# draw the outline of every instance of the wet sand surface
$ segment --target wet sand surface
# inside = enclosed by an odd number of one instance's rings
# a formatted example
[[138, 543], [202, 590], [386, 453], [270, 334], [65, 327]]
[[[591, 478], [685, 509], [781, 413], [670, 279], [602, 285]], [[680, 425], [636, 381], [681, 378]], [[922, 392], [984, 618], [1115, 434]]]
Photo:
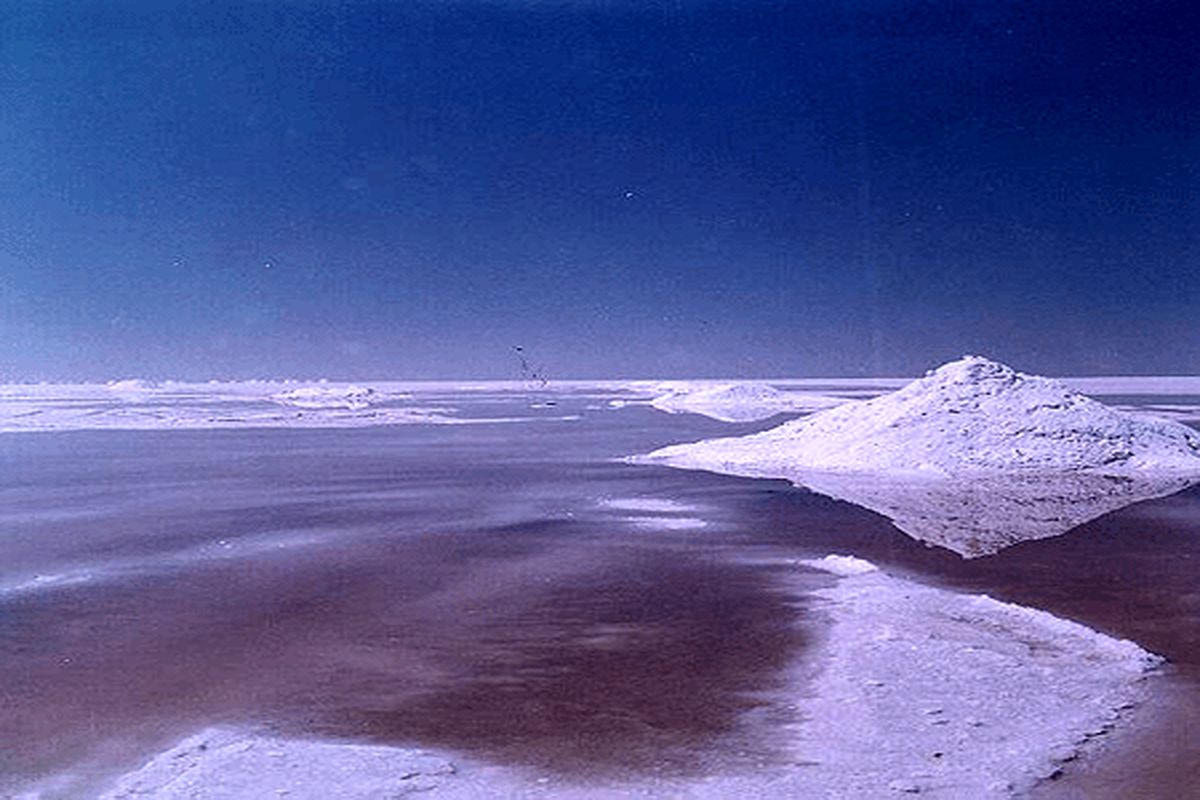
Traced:
[[[781, 756], [771, 732], [789, 713], [777, 693], [786, 670], [821, 632], [770, 560], [848, 552], [915, 579], [1034, 606], [1139, 643], [1174, 662], [1159, 694], [1174, 716], [1119, 751], [1071, 768], [1057, 796], [1172, 798], [1194, 796], [1200, 756], [1200, 489], [1120, 510], [1061, 537], [1021, 545], [973, 562], [910, 539], [872, 512], [779, 483], [628, 465], [609, 460], [672, 442], [757, 429], [628, 408], [593, 414], [576, 423], [336, 431], [92, 433], [0, 437], [0, 554], [4, 577], [59, 574], [79, 582], [0, 595], [0, 674], [4, 674], [0, 793], [33, 776], [73, 767], [99, 781], [208, 724], [260, 723], [287, 734], [329, 734], [360, 741], [442, 747], [515, 766], [596, 779], [748, 769]], [[658, 515], [606, 509], [597, 501], [630, 495], [670, 499], [691, 510]], [[699, 531], [654, 528], [655, 520], [687, 515], [709, 523]], [[568, 401], [552, 413], [573, 413]]]

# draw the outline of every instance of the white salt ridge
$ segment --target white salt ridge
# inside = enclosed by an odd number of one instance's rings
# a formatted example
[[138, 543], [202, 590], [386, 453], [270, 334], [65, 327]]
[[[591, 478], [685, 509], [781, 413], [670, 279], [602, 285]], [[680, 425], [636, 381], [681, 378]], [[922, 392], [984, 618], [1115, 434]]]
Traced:
[[1075, 392], [1057, 380], [1028, 375], [980, 357], [969, 356], [946, 365], [895, 392], [869, 400], [850, 402], [754, 435], [671, 446], [653, 452], [640, 460], [726, 473], [762, 477], [787, 477], [802, 470], [960, 474], [979, 473], [1089, 471], [1104, 474], [1133, 474], [1150, 471], [1200, 475], [1200, 434], [1182, 424], [1118, 411]]
[[812, 393], [784, 392], [764, 383], [740, 383], [723, 385], [695, 387], [684, 384], [671, 385], [666, 393], [652, 400], [649, 405], [669, 413], [696, 413], [726, 422], [741, 422], [761, 420], [782, 413], [808, 412], [842, 404], [844, 399]]

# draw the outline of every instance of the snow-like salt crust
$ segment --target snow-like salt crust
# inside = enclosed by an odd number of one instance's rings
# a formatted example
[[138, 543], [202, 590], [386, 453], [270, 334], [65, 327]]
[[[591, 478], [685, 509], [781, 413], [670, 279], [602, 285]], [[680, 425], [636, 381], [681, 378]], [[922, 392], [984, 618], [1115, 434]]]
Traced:
[[911, 792], [951, 798], [1011, 797], [1056, 774], [1064, 763], [1077, 757], [1090, 739], [1106, 734], [1145, 694], [1143, 680], [1162, 660], [1129, 641], [1115, 639], [1048, 613], [979, 596], [963, 595], [894, 578], [857, 559], [831, 557], [807, 564], [843, 576], [834, 587], [816, 592], [827, 600], [834, 623], [824, 647], [828, 659], [815, 681], [812, 700], [801, 705], [805, 719], [796, 726], [798, 756], [811, 764], [805, 785], [821, 798], [875, 798]]
[[696, 387], [684, 385], [672, 385], [669, 390], [651, 401], [653, 407], [671, 413], [692, 413], [704, 415], [724, 422], [742, 422], [766, 419], [779, 413], [794, 412], [808, 412], [842, 404], [845, 399], [807, 392], [783, 392], [765, 383], [740, 383], [725, 385]]
[[983, 358], [969, 356], [946, 365], [895, 392], [870, 400], [850, 402], [751, 436], [717, 439], [662, 448], [643, 458], [647, 461], [759, 477], [787, 477], [801, 470], [961, 474], [965, 473], [1090, 471], [1106, 474], [1128, 474], [1151, 470], [1200, 475], [1200, 433], [1176, 422], [1120, 412], [1075, 392], [1059, 381], [1024, 374]]
[[333, 797], [349, 800], [394, 798], [434, 791], [455, 779], [455, 766], [444, 758], [419, 750], [377, 746], [352, 745], [251, 735], [225, 729], [211, 729], [200, 732], [151, 760], [142, 768], [121, 778], [110, 790], [101, 795], [101, 800], [133, 800], [138, 797], [159, 800], [235, 800], [285, 796], [291, 800], [324, 800]]

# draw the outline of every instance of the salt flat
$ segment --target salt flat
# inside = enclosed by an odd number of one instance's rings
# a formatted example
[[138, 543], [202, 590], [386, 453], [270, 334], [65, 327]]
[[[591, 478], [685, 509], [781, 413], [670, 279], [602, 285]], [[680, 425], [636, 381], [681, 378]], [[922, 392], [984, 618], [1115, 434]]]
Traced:
[[[857, 504], [823, 502], [788, 485], [622, 461], [624, 454], [766, 427], [661, 411], [649, 405], [661, 384], [586, 383], [543, 393], [524, 386], [303, 385], [271, 383], [224, 402], [281, 413], [312, 412], [311, 427], [112, 430], [104, 415], [239, 392], [207, 385], [191, 394], [160, 384], [10, 391], [13, 403], [61, 404], [81, 427], [0, 437], [6, 536], [0, 539], [6, 648], [1, 656], [14, 703], [3, 736], [19, 743], [0, 779], [0, 792], [44, 797], [165, 796], [200, 779], [219, 798], [247, 796], [250, 773], [291, 792], [427, 791], [445, 797], [777, 796], [1022, 795], [1061, 769], [1068, 787], [1078, 761], [1095, 761], [1099, 741], [1119, 753], [1128, 729], [1154, 727], [1144, 699], [1180, 679], [1149, 651], [1189, 664], [1188, 537], [1167, 535], [1195, 520], [1188, 501], [1154, 500], [1136, 476], [1081, 473], [920, 483], [842, 474], [815, 488]], [[986, 562], [1018, 549], [1036, 565], [1038, 548], [1055, 541], [1046, 558], [1067, 596], [1089, 597], [1100, 624], [1070, 612], [1042, 613], [1036, 590], [1022, 605], [978, 596], [1017, 597], [1040, 574], [1023, 568], [990, 582], [984, 569], [969, 590], [944, 584], [947, 549]], [[1141, 501], [1117, 557], [1134, 582], [1163, 589], [1142, 594], [1090, 576], [1088, 529]], [[328, 419], [389, 407], [441, 408], [473, 425], [412, 424], [342, 427]], [[935, 549], [916, 545], [862, 508], [874, 508]], [[1179, 635], [1156, 638], [1156, 615], [1170, 614]], [[1135, 644], [1122, 641], [1124, 621], [1141, 613]], [[336, 777], [354, 764], [362, 783]], [[831, 552], [876, 562], [824, 559]]]

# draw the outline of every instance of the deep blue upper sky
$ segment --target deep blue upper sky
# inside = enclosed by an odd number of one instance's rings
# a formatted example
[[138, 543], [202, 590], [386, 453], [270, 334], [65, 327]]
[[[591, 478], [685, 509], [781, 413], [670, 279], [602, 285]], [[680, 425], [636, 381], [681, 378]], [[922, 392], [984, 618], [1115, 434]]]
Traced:
[[552, 377], [907, 375], [974, 351], [1041, 373], [1200, 373], [1200, 214], [1198, 22], [1190, 3], [1120, 2], [667, 2], [156, 2], [7, 4], [0, 12], [0, 380], [138, 377], [516, 378], [516, 344]]

